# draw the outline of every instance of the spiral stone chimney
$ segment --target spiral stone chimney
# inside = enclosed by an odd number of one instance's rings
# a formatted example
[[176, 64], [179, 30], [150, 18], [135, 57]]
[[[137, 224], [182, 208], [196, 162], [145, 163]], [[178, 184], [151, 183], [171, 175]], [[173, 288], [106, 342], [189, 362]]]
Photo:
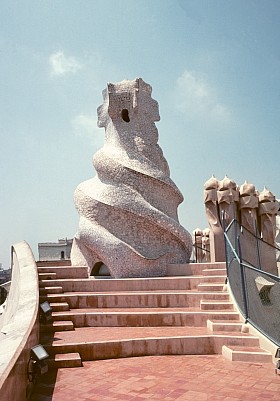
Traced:
[[170, 177], [168, 165], [158, 144], [158, 133], [155, 122], [160, 120], [158, 104], [151, 96], [152, 88], [140, 78], [130, 81], [126, 80], [115, 84], [109, 83], [103, 93], [103, 103], [98, 109], [98, 126], [105, 128], [105, 145], [92, 157], [96, 173], [95, 177], [80, 184], [75, 191], [74, 199], [76, 208], [80, 215], [79, 229], [74, 239], [71, 256], [72, 265], [87, 265], [90, 274], [95, 265], [106, 265], [113, 277], [140, 277], [165, 276], [168, 264], [188, 263], [192, 249], [192, 237], [179, 223], [177, 213], [178, 206], [183, 200], [183, 196]]

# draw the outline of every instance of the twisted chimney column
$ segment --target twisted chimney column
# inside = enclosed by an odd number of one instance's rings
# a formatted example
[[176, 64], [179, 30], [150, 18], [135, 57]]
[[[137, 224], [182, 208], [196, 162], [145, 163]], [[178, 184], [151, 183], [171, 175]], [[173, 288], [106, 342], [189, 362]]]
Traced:
[[94, 156], [93, 162], [96, 172], [96, 177], [82, 183], [77, 187], [74, 197], [75, 205], [80, 215], [79, 230], [74, 239], [71, 256], [72, 265], [87, 265], [90, 273], [94, 267], [103, 263], [109, 270], [113, 277], [140, 277], [165, 276], [168, 264], [188, 263], [192, 250], [192, 237], [179, 223], [177, 212], [178, 205], [183, 201], [183, 196], [171, 178], [168, 165], [158, 144], [158, 133], [155, 122], [160, 120], [158, 104], [151, 96], [152, 88], [140, 78], [131, 81], [125, 80], [115, 84], [109, 83], [103, 93], [103, 103], [98, 109], [98, 127], [105, 127], [105, 144]]

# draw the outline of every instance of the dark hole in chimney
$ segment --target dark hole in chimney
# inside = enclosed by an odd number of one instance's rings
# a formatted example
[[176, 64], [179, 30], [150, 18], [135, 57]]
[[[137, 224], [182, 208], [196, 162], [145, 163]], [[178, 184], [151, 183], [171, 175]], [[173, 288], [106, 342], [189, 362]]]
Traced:
[[121, 113], [121, 115], [122, 119], [126, 122], [130, 122], [129, 113], [128, 114], [128, 109], [123, 109]]

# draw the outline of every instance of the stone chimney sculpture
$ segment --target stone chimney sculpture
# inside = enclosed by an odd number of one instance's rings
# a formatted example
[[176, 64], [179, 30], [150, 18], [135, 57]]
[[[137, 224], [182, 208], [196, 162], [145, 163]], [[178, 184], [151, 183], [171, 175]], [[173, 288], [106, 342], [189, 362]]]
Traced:
[[259, 267], [260, 262], [258, 253], [256, 249], [257, 248], [257, 244], [255, 236], [259, 236], [258, 227], [258, 218], [257, 214], [258, 210], [258, 193], [256, 190], [254, 185], [249, 183], [246, 180], [240, 187], [239, 191], [240, 195], [239, 200], [239, 207], [240, 213], [239, 217], [240, 219], [239, 223], [246, 229], [242, 231], [243, 239], [242, 243], [246, 245], [242, 247], [242, 257], [246, 262], [251, 264], [256, 267]]
[[270, 192], [265, 186], [264, 189], [259, 195], [259, 207], [258, 211], [260, 222], [260, 226], [263, 240], [274, 246], [275, 245], [276, 227], [276, 216], [278, 212], [279, 205], [271, 191]]
[[235, 218], [243, 229], [239, 229], [239, 233], [242, 237], [242, 244], [241, 248], [242, 260], [256, 267], [259, 267], [275, 275], [278, 275], [276, 260], [275, 240], [276, 232], [276, 218], [279, 208], [279, 203], [275, 200], [275, 196], [266, 188], [260, 193], [256, 190], [254, 185], [246, 181], [238, 188], [235, 182], [230, 179], [226, 176], [223, 180], [219, 181], [213, 176], [204, 184], [204, 200], [206, 213], [210, 229], [210, 252], [211, 262], [225, 261], [222, 214], [224, 219], [225, 227]]
[[276, 216], [278, 212], [279, 205], [272, 192], [265, 187], [264, 186], [264, 190], [259, 194], [259, 206], [258, 210], [259, 220], [259, 225], [262, 237], [263, 240], [273, 247], [267, 247], [268, 251], [264, 253], [263, 257], [261, 262], [267, 272], [277, 275], [278, 273], [276, 258], [276, 249], [272, 248], [276, 245], [275, 236], [276, 238]]
[[239, 194], [237, 186], [235, 182], [226, 176], [225, 175], [224, 179], [218, 182], [217, 195], [217, 200], [219, 205], [220, 217], [221, 221], [223, 215], [225, 227], [233, 220], [231, 219], [237, 218], [237, 203], [239, 199]]
[[103, 103], [98, 109], [98, 127], [105, 127], [105, 144], [94, 156], [93, 164], [97, 173], [95, 177], [80, 184], [75, 191], [74, 199], [80, 218], [79, 230], [74, 239], [71, 257], [72, 265], [87, 265], [90, 274], [96, 264], [105, 264], [113, 277], [140, 277], [165, 276], [168, 264], [188, 263], [192, 250], [192, 237], [178, 222], [177, 209], [184, 197], [171, 179], [168, 165], [158, 144], [158, 133], [155, 122], [160, 119], [157, 101], [151, 98], [152, 88], [140, 78], [132, 81], [125, 80], [115, 84], [108, 84], [103, 93]]
[[211, 262], [220, 262], [225, 261], [225, 252], [223, 230], [221, 219], [220, 211], [217, 192], [219, 184], [219, 182], [214, 175], [204, 184], [204, 200], [206, 213], [210, 229], [209, 240], [210, 238], [210, 254]]
[[239, 205], [240, 213], [240, 224], [252, 233], [257, 234], [257, 219], [258, 199], [256, 190], [254, 185], [249, 183], [246, 180], [240, 187], [239, 193], [240, 193]]

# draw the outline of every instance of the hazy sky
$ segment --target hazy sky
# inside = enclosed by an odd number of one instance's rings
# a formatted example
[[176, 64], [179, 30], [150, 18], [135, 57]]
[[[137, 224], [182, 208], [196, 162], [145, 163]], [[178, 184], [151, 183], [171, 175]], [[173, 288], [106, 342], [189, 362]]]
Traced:
[[0, 260], [5, 268], [9, 266], [11, 244], [24, 240], [28, 241], [37, 259], [37, 242], [57, 241], [61, 237], [73, 237], [78, 227], [78, 215], [73, 204], [73, 192], [79, 183], [95, 175], [91, 157], [103, 145], [104, 131], [96, 127], [96, 109], [102, 102], [102, 91], [107, 83], [140, 77], [153, 86], [153, 96], [159, 103], [161, 120], [157, 125], [159, 132], [159, 143], [169, 164], [172, 178], [184, 195], [185, 200], [179, 209], [180, 221], [190, 232], [197, 227], [207, 227], [203, 201], [203, 184], [213, 173], [220, 180], [226, 174], [240, 185], [247, 179], [261, 191], [265, 185], [280, 198], [279, 140], [280, 114], [280, 0], [106, 0], [12, 1], [0, 2], [0, 80], [1, 189], [0, 194]]

